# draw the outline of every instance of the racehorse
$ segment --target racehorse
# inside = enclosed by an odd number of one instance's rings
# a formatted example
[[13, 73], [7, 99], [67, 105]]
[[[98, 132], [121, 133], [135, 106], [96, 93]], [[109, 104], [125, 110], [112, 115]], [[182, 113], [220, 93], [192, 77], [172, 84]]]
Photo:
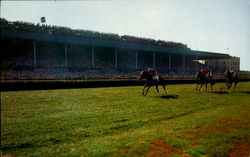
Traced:
[[[158, 85], [162, 85], [165, 92], [167, 95], [167, 92], [165, 88], [166, 83], [166, 79], [165, 79], [160, 76], [157, 76], [160, 78], [157, 80], [153, 79], [153, 75], [146, 70], [142, 70], [140, 74], [139, 80], [146, 78], [145, 79], [145, 84], [143, 90], [142, 95], [146, 96], [150, 88], [150, 87], [155, 85], [156, 87], [157, 92], [159, 93]], [[147, 88], [146, 92], [144, 95], [144, 91], [146, 87]]]
[[207, 77], [203, 74], [200, 72], [198, 72], [197, 76], [196, 81], [199, 81], [197, 82], [196, 91], [197, 91], [199, 84], [201, 85], [199, 89], [199, 92], [204, 84], [206, 85], [206, 87], [205, 92], [207, 89], [207, 84], [210, 83], [212, 92], [213, 90], [213, 85], [215, 84], [214, 81], [213, 81], [211, 76], [207, 76]]
[[232, 83], [235, 83], [234, 89], [236, 89], [237, 84], [239, 81], [237, 74], [234, 76], [232, 76], [233, 73], [228, 70], [227, 72], [226, 70], [226, 76], [227, 80], [226, 85], [228, 87], [228, 91], [232, 86]]

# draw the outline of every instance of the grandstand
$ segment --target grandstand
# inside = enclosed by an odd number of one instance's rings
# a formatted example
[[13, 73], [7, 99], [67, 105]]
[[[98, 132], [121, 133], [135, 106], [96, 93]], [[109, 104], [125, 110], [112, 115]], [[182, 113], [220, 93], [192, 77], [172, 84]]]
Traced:
[[1, 42], [3, 46], [1, 48], [1, 79], [87, 79], [110, 78], [136, 78], [141, 70], [148, 68], [156, 68], [159, 74], [164, 76], [171, 77], [194, 76], [199, 69], [204, 68], [213, 71], [214, 76], [222, 76], [224, 71], [231, 68], [233, 65], [233, 70], [239, 71], [239, 58], [231, 56], [227, 54], [209, 52], [192, 50], [184, 44], [175, 42], [161, 40], [157, 40], [126, 35], [120, 36], [118, 34], [106, 33], [84, 30], [73, 30], [69, 28], [55, 26], [34, 24], [23, 22], [11, 22], [1, 18]]

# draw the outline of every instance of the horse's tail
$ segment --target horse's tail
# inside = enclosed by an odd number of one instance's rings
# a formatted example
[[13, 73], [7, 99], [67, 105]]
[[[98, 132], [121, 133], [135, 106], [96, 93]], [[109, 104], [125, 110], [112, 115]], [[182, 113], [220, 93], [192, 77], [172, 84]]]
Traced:
[[159, 81], [163, 83], [164, 84], [168, 83], [167, 82], [167, 77], [165, 77], [157, 76], [159, 77]]
[[236, 75], [234, 79], [235, 79], [235, 82], [239, 82], [239, 79], [237, 75]]
[[211, 76], [208, 76], [207, 78], [208, 82], [212, 83], [210, 84], [212, 85], [216, 84], [215, 83]]
[[197, 72], [196, 75], [196, 82], [200, 77], [200, 73], [202, 72]]

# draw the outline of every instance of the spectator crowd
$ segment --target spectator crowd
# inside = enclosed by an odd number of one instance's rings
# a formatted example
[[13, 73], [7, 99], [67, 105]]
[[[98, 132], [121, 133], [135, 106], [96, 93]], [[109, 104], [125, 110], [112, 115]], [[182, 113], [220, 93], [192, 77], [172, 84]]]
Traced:
[[146, 44], [165, 47], [184, 48], [188, 48], [187, 45], [177, 42], [168, 41], [151, 39], [147, 38], [125, 35], [119, 36], [118, 34], [110, 33], [106, 33], [88, 30], [74, 30], [67, 27], [55, 26], [48, 25], [42, 24], [43, 25], [19, 21], [13, 22], [8, 21], [2, 18], [0, 18], [1, 26], [0, 25], [1, 30], [21, 31], [26, 32], [36, 32], [43, 33], [51, 35], [56, 34], [66, 35], [73, 36], [77, 36], [89, 38], [94, 38], [98, 39], [109, 40], [127, 42]]

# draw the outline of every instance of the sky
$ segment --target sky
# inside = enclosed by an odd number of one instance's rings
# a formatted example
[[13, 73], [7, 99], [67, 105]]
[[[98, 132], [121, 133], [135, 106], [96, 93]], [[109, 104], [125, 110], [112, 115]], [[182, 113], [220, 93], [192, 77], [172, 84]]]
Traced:
[[46, 24], [51, 25], [55, 25], [69, 27], [73, 29], [77, 29], [90, 30], [109, 33], [115, 33], [121, 35], [130, 35], [155, 39], [159, 39], [169, 41], [181, 42], [188, 45], [188, 47], [194, 50], [206, 51], [224, 53], [234, 56], [240, 57], [240, 69], [250, 71], [250, 0], [80, 0], [76, 1], [62, 0], [53, 0], [41, 1], [37, 0], [25, 1], [2, 0], [0, 17], [10, 21], [20, 21], [31, 22], [37, 24], [42, 16], [46, 16]]

